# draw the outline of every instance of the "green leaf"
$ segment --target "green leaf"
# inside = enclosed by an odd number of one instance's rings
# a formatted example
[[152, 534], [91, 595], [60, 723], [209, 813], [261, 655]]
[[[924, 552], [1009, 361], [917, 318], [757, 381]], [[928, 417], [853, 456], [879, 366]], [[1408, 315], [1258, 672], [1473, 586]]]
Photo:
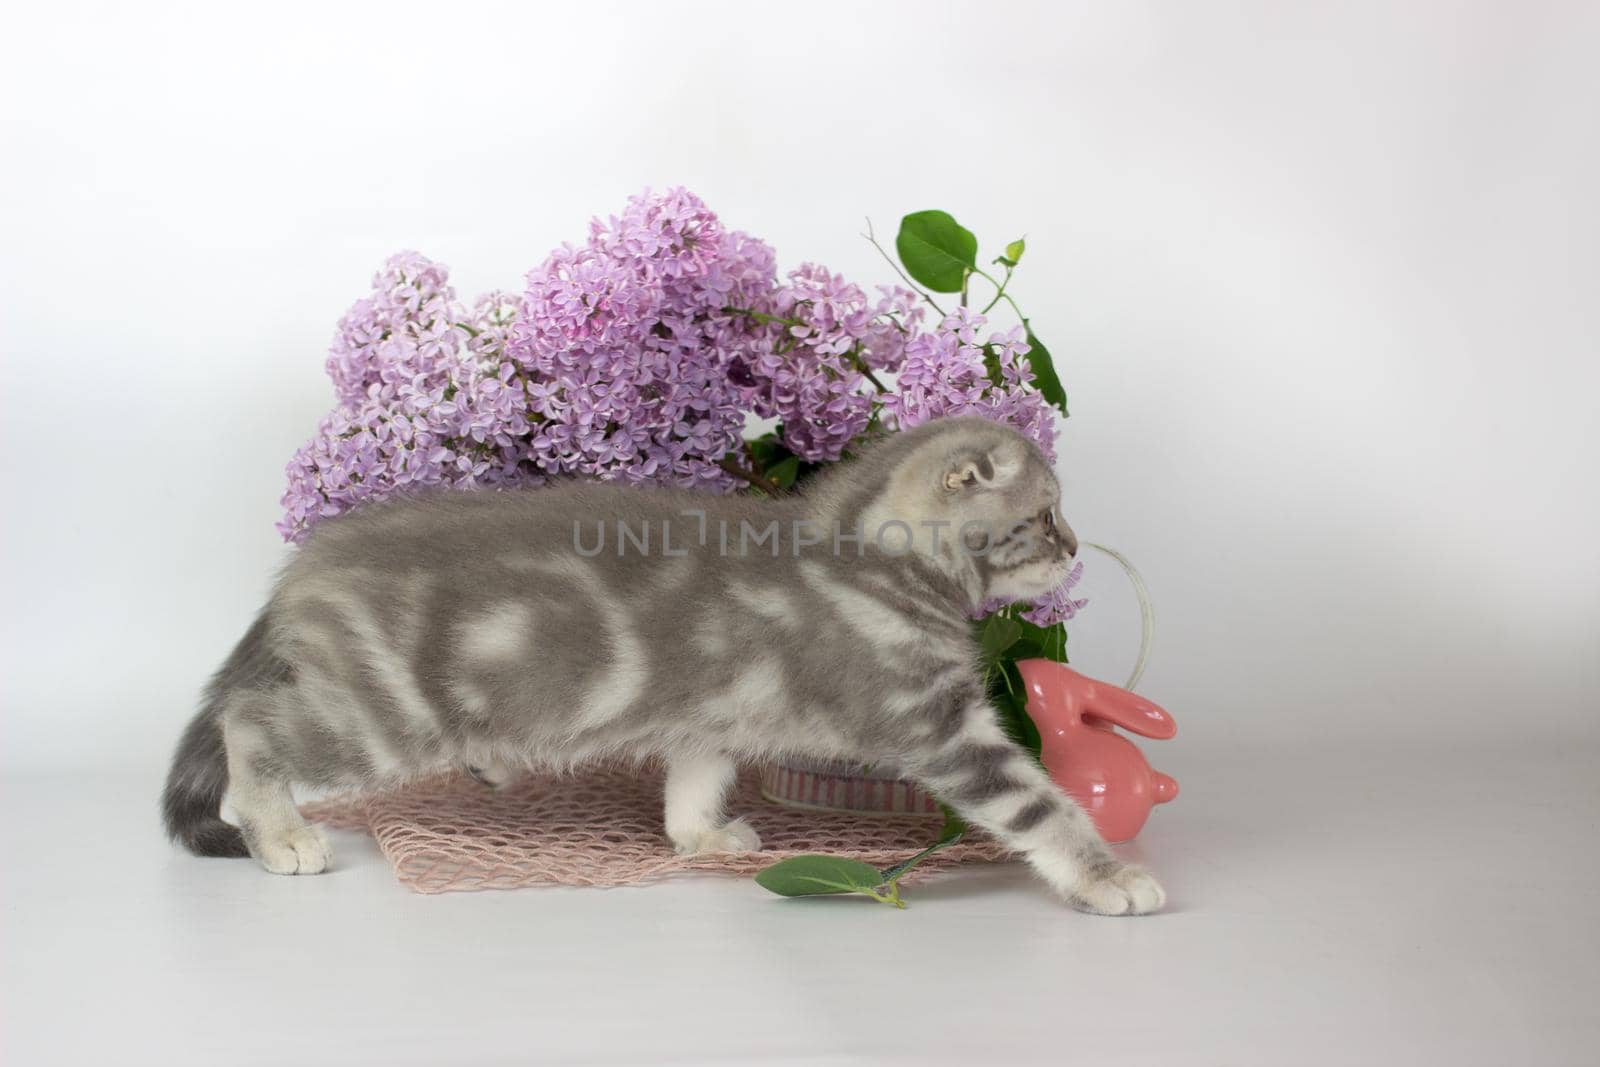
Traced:
[[1023, 628], [1024, 632], [1022, 637], [1007, 649], [1003, 657], [1006, 661], [1013, 662], [1033, 658], [1039, 658], [1045, 656], [1045, 649], [1037, 640], [1029, 635], [1028, 630], [1033, 625], [1019, 619], [1019, 623]]
[[766, 473], [782, 489], [787, 489], [793, 486], [799, 473], [800, 467], [800, 461], [798, 456], [791, 456], [769, 467]]
[[984, 622], [980, 635], [980, 644], [987, 659], [996, 660], [1021, 637], [1022, 629], [1016, 620], [997, 614], [991, 616]]
[[[1042, 740], [1037, 728], [1026, 711], [1024, 691], [1014, 664], [1007, 664], [990, 686], [989, 698], [999, 712], [1002, 726], [1010, 738], [1028, 750], [1036, 759], [1039, 755], [1042, 747]], [[1007, 685], [1007, 679], [1016, 691], [1015, 696]]]
[[1064, 416], [1069, 415], [1064, 389], [1054, 368], [1051, 355], [1024, 320], [1027, 342], [1030, 348], [1026, 356], [1034, 376], [1034, 386], [1048, 402], [1059, 409]]
[[756, 882], [770, 891], [785, 896], [798, 896], [861, 893], [878, 898], [877, 889], [885, 883], [882, 873], [871, 865], [861, 861], [825, 855], [802, 855], [780, 861], [765, 868], [755, 876]]
[[[1064, 624], [1058, 623], [1048, 627], [1042, 627], [1025, 620], [1019, 620], [1023, 630], [1023, 636], [1015, 647], [1010, 658], [1014, 660], [1042, 657], [1061, 663], [1068, 663], [1066, 653], [1067, 636]], [[1036, 650], [1023, 651], [1025, 646], [1030, 646]]]
[[999, 351], [996, 345], [986, 344], [983, 348], [983, 363], [987, 377], [992, 384], [998, 387], [1004, 385], [1004, 374], [999, 359]]
[[792, 454], [783, 442], [781, 423], [776, 428], [758, 437], [745, 442], [746, 451], [757, 468], [763, 471], [787, 458]]
[[763, 469], [777, 462], [785, 453], [781, 443], [770, 437], [766, 436], [747, 442], [747, 450], [753, 461]]
[[913, 213], [903, 218], [896, 239], [896, 249], [908, 275], [935, 292], [950, 293], [960, 292], [967, 274], [976, 269], [977, 239], [971, 232], [960, 226], [952, 216], [943, 211], [930, 210]]
[[1007, 245], [1004, 254], [997, 256], [993, 263], [1003, 265], [1009, 269], [1016, 268], [1025, 250], [1025, 242], [1022, 238]]

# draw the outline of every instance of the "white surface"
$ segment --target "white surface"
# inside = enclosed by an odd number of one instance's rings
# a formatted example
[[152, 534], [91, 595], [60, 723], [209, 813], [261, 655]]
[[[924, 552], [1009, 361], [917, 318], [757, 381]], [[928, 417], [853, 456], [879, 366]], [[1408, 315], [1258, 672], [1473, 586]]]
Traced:
[[[12, 5], [0, 78], [0, 566], [0, 763], [5, 769], [0, 1029], [15, 1062], [321, 1060], [724, 1059], [1044, 1056], [1056, 1031], [1107, 1062], [1592, 1062], [1600, 499], [1596, 492], [1600, 293], [1600, 8], [1587, 4], [816, 4]], [[647, 890], [414, 898], [393, 886], [371, 850], [349, 840], [331, 878], [291, 882], [163, 851], [152, 806], [163, 763], [202, 682], [247, 624], [284, 552], [273, 531], [284, 463], [331, 401], [321, 362], [336, 320], [389, 252], [411, 246], [449, 264], [463, 293], [504, 286], [644, 185], [693, 187], [728, 221], [773, 242], [785, 267], [817, 259], [869, 285], [891, 277], [857, 235], [866, 214], [889, 234], [904, 211], [943, 206], [995, 247], [1025, 231], [1030, 247], [1016, 290], [1054, 352], [1074, 403], [1061, 448], [1069, 520], [1137, 561], [1158, 599], [1158, 645], [1143, 689], [1175, 711], [1184, 732], [1156, 758], [1186, 789], [1145, 842], [1175, 909], [1149, 922], [1100, 921], [1060, 912], [1016, 873], [981, 874], [924, 891], [902, 916], [848, 904], [788, 907], [744, 885], [701, 880]], [[1099, 564], [1072, 645], [1085, 670], [1118, 678], [1133, 656], [1133, 601], [1112, 568]]]
[[6, 780], [0, 895], [0, 1060], [8, 1064], [491, 1063], [977, 1063], [1291, 1064], [1593, 1064], [1600, 1037], [1595, 838], [1600, 797], [1594, 772], [1600, 748], [1592, 742], [1486, 748], [1337, 742], [1307, 749], [1238, 745], [1188, 757], [1155, 745], [1159, 764], [1181, 777], [1185, 795], [1155, 815], [1139, 846], [1172, 893], [1169, 912], [1143, 919], [1104, 919], [1061, 909], [1019, 867], [983, 868], [910, 889], [903, 913], [864, 900], [782, 901], [743, 879], [693, 877], [647, 888], [531, 890], [425, 897], [402, 890], [368, 838], [340, 833], [336, 870], [322, 877], [271, 877], [247, 861], [200, 860], [170, 851], [155, 838], [151, 780]]

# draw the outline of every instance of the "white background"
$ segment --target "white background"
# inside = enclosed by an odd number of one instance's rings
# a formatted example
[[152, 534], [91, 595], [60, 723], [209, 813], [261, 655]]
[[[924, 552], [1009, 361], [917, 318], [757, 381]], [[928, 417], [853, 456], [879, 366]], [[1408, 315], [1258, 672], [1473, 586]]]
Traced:
[[[390, 251], [412, 247], [448, 264], [462, 293], [518, 287], [525, 270], [647, 185], [687, 184], [732, 224], [769, 240], [785, 268], [813, 258], [872, 285], [892, 278], [860, 236], [864, 216], [891, 235], [900, 214], [934, 205], [954, 212], [993, 252], [1024, 232], [1030, 249], [1016, 289], [1056, 357], [1074, 407], [1061, 447], [1069, 518], [1084, 537], [1121, 546], [1147, 573], [1161, 618], [1147, 689], [1195, 731], [1568, 730], [1595, 726], [1600, 607], [1596, 492], [1600, 228], [1594, 7], [1359, 4], [1337, 15], [1282, 5], [581, 5], [359, 9], [105, 8], [35, 17], [5, 66], [4, 328], [5, 746], [7, 763], [158, 762], [192, 705], [196, 689], [251, 618], [284, 551], [273, 529], [286, 461], [331, 402], [322, 362], [336, 321]], [[1127, 589], [1097, 560], [1096, 603], [1078, 627], [1084, 666], [1118, 678], [1133, 653]]]
[[[1141, 566], [1157, 600], [1158, 642], [1143, 690], [1175, 711], [1183, 733], [1161, 750], [1166, 769], [1202, 775], [1209, 753], [1270, 742], [1307, 753], [1336, 742], [1355, 754], [1412, 739], [1421, 762], [1465, 746], [1593, 754], [1600, 701], [1600, 494], [1596, 494], [1600, 241], [1600, 7], [1574, 4], [809, 4], [33, 6], [9, 11], [0, 83], [0, 341], [5, 359], [0, 444], [4, 587], [0, 761], [13, 772], [133, 770], [147, 807], [199, 687], [246, 625], [286, 553], [274, 530], [285, 462], [331, 402], [322, 362], [336, 321], [389, 252], [413, 247], [449, 265], [462, 295], [517, 285], [547, 251], [646, 186], [688, 185], [726, 220], [773, 243], [785, 268], [815, 259], [869, 285], [892, 279], [860, 234], [865, 216], [890, 235], [903, 212], [940, 206], [979, 234], [986, 256], [1025, 232], [1030, 247], [1016, 286], [1073, 399], [1061, 449], [1067, 516], [1084, 538], [1116, 544]], [[1106, 563], [1091, 559], [1091, 605], [1072, 634], [1083, 669], [1118, 679], [1133, 656], [1135, 618], [1127, 588]], [[1206, 824], [1206, 797], [1191, 788], [1167, 818]], [[1489, 803], [1509, 787], [1491, 777], [1450, 786]], [[1313, 777], [1299, 787], [1331, 812], [1345, 799]], [[145, 808], [128, 824], [161, 848]]]
[[[1120, 546], [1145, 570], [1162, 617], [1147, 688], [1198, 731], [1577, 729], [1595, 726], [1597, 626], [1596, 361], [1600, 167], [1592, 6], [1375, 5], [1325, 15], [1287, 6], [587, 5], [367, 9], [103, 8], [34, 16], [5, 67], [4, 327], [5, 761], [158, 763], [205, 677], [248, 622], [284, 552], [273, 529], [286, 461], [331, 402], [321, 364], [336, 321], [390, 251], [413, 247], [448, 264], [462, 293], [519, 286], [523, 272], [644, 186], [689, 185], [730, 223], [774, 243], [785, 267], [814, 258], [869, 284], [891, 278], [859, 233], [865, 216], [891, 235], [900, 213], [943, 206], [981, 236], [987, 252], [1026, 232], [1030, 250], [1016, 288], [1058, 361], [1074, 406], [1061, 449], [1070, 518], [1083, 536]], [[1132, 653], [1126, 591], [1101, 562], [1079, 635], [1085, 667], [1118, 677]]]

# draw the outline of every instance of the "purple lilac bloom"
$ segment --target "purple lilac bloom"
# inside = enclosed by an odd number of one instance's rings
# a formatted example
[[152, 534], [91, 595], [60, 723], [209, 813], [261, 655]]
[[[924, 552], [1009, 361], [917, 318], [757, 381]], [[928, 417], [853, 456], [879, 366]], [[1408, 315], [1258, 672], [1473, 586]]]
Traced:
[[875, 302], [860, 288], [817, 264], [806, 264], [788, 274], [787, 282], [756, 308], [764, 317], [752, 321], [753, 344], [741, 359], [740, 372], [753, 387], [754, 410], [760, 416], [780, 419], [785, 446], [806, 461], [837, 460], [850, 442], [868, 427], [880, 388], [867, 374], [898, 369], [903, 359], [907, 338], [923, 316], [912, 292], [884, 287]]
[[506, 354], [529, 373], [531, 406], [540, 421], [531, 438], [536, 461], [544, 471], [632, 482], [654, 481], [729, 490], [740, 483], [718, 464], [739, 446], [748, 405], [747, 389], [729, 376], [732, 356], [744, 342], [745, 327], [724, 309], [757, 301], [774, 284], [775, 260], [770, 248], [744, 234], [728, 231], [698, 198], [679, 188], [660, 195], [632, 198], [620, 216], [592, 222], [589, 239], [582, 247], [564, 246], [528, 275], [518, 320], [512, 325]]
[[[886, 421], [893, 429], [908, 429], [937, 417], [971, 415], [1009, 424], [1031, 438], [1053, 463], [1054, 459], [1055, 421], [1053, 409], [1032, 386], [1033, 374], [1023, 357], [1029, 350], [1022, 327], [990, 334], [986, 342], [979, 341], [979, 332], [987, 322], [984, 316], [962, 307], [942, 321], [936, 332], [915, 334], [906, 344], [894, 392], [883, 399]], [[985, 344], [993, 347], [999, 382], [992, 380], [985, 364]]]
[[448, 282], [448, 270], [417, 253], [407, 251], [392, 256], [374, 278], [372, 295], [355, 303], [341, 320], [326, 365], [340, 403], [353, 407], [360, 405], [374, 387], [397, 386], [420, 377], [433, 384], [445, 376], [457, 357], [464, 335], [453, 327], [464, 315]]
[[320, 423], [316, 435], [291, 459], [279, 530], [287, 540], [300, 541], [316, 521], [394, 492], [439, 485], [510, 484], [537, 480], [538, 472], [524, 459], [530, 424], [525, 385], [516, 366], [503, 358], [504, 340], [515, 312], [514, 298], [490, 293], [469, 310], [456, 302], [445, 268], [413, 252], [393, 256], [375, 277], [372, 295], [356, 303], [341, 321], [327, 364], [339, 400], [335, 410]]
[[1089, 602], [1084, 599], [1072, 599], [1071, 592], [1081, 578], [1084, 564], [1080, 561], [1075, 563], [1062, 583], [1047, 596], [1034, 601], [1031, 608], [1020, 613], [1023, 618], [1039, 626], [1047, 627], [1070, 620]]

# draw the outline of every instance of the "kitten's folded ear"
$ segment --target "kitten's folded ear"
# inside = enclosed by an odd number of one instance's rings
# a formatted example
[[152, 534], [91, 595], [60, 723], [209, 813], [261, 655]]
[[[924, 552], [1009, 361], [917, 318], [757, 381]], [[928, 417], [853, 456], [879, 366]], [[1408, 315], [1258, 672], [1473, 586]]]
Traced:
[[955, 455], [947, 465], [942, 481], [944, 489], [951, 492], [979, 488], [993, 488], [1008, 483], [1021, 467], [1014, 457], [1005, 456], [997, 450], [989, 452], [972, 452]]

